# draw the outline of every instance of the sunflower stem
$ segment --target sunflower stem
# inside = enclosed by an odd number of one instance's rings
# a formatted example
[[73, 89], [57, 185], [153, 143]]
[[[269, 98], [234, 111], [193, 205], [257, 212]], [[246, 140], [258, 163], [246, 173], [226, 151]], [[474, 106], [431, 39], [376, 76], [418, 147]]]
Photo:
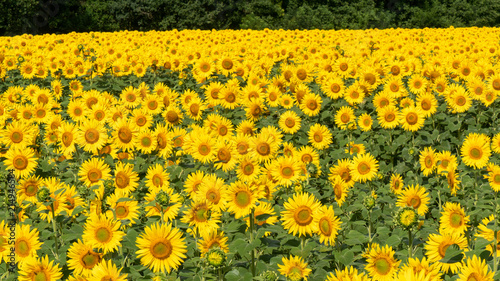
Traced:
[[372, 228], [371, 214], [371, 210], [369, 210], [368, 213], [368, 229], [369, 243], [373, 242], [372, 241], [371, 226]]
[[218, 271], [218, 281], [223, 281], [222, 270], [222, 268], [219, 268]]
[[412, 234], [410, 228], [408, 231], [409, 246], [408, 251], [409, 255], [409, 259], [410, 258], [414, 257], [412, 256], [413, 252], [412, 254], [413, 248], [413, 239]]
[[[250, 244], [252, 244], [254, 239], [254, 230], [255, 226], [254, 217], [254, 210], [253, 208], [249, 215], [250, 225]], [[252, 276], [256, 277], [255, 258], [255, 249], [252, 249], [251, 254], [251, 262], [250, 266], [252, 274]]]
[[52, 207], [51, 209], [53, 217], [52, 218], [52, 225], [54, 234], [55, 250], [55, 254], [54, 252], [55, 257], [57, 260], [59, 259], [58, 254], [59, 247], [58, 246], [57, 233], [57, 229], [55, 219], [55, 200], [53, 200], [51, 205]]

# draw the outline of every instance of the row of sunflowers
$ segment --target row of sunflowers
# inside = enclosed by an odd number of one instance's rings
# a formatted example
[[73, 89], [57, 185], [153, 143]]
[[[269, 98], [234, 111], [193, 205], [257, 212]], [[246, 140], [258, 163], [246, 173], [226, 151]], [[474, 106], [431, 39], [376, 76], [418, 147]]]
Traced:
[[0, 206], [0, 280], [10, 280], [330, 280], [498, 280], [500, 226], [497, 193], [500, 189], [500, 104], [499, 29], [491, 28], [429, 29], [270, 31], [206, 31], [194, 30], [159, 32], [72, 33], [63, 35], [0, 37], [0, 194], [4, 199]]

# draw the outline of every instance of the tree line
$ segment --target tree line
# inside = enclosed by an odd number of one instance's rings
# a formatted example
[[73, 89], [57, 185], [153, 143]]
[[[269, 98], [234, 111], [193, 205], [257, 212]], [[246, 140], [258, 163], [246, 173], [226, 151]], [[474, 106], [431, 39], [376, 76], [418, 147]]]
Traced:
[[326, 29], [409, 28], [430, 28], [485, 26], [491, 27], [500, 25], [500, 0], [369, 0], [355, 0], [351, 1], [335, 0], [191, 0], [184, 1], [175, 0], [1, 0], [0, 5], [0, 35], [16, 35], [26, 33], [32, 34], [101, 31], [135, 30], [144, 31], [150, 30], [193, 29]]

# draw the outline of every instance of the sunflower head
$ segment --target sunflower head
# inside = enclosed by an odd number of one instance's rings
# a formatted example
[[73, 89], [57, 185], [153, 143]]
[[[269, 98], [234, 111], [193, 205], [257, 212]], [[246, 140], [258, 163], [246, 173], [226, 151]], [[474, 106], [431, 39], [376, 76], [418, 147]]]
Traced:
[[206, 255], [206, 260], [208, 264], [212, 267], [217, 268], [223, 267], [226, 259], [226, 255], [223, 250], [218, 247], [215, 247], [210, 249]]
[[398, 210], [398, 211], [395, 216], [395, 224], [398, 225], [405, 230], [410, 230], [416, 226], [417, 226], [418, 222], [418, 213], [414, 208], [410, 207], [405, 207]]
[[278, 276], [276, 272], [268, 270], [262, 273], [262, 279], [265, 281], [276, 281], [278, 280]]
[[162, 190], [160, 190], [157, 194], [155, 198], [156, 202], [161, 206], [164, 208], [167, 208], [170, 204], [170, 199], [168, 193]]
[[374, 207], [376, 203], [376, 198], [373, 196], [366, 196], [363, 201], [363, 205], [365, 206], [367, 210], [372, 210]]

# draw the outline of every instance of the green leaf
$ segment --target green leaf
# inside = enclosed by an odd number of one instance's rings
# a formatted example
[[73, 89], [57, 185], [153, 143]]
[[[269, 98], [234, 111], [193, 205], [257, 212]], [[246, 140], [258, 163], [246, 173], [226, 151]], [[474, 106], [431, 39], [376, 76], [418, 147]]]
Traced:
[[365, 235], [355, 230], [352, 230], [345, 236], [349, 238], [344, 242], [348, 245], [357, 245], [367, 243], [369, 240], [369, 238]]
[[456, 244], [452, 244], [454, 245], [451, 245], [446, 249], [445, 256], [444, 258], [440, 260], [440, 262], [449, 264], [461, 262], [464, 256], [463, 251]]

